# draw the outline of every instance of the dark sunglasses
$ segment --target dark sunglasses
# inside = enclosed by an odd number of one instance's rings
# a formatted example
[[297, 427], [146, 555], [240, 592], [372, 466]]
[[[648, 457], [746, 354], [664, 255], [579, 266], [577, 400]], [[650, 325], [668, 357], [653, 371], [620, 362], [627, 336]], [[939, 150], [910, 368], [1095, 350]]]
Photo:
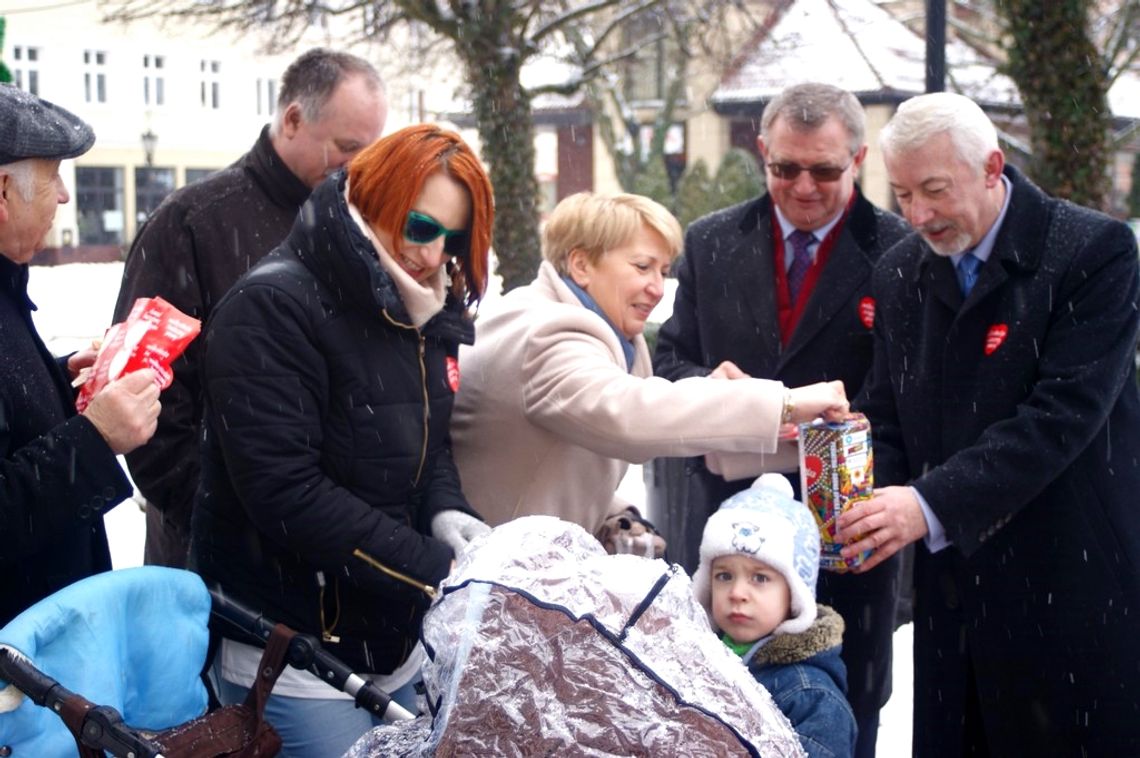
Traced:
[[802, 171], [807, 171], [816, 182], [824, 183], [838, 181], [851, 164], [843, 167], [823, 166], [804, 167], [794, 163], [778, 163], [768, 162], [766, 167], [778, 178], [785, 180], [795, 180]]
[[466, 230], [450, 230], [441, 225], [434, 218], [416, 211], [409, 211], [403, 233], [406, 240], [419, 245], [427, 245], [443, 234], [445, 238], [443, 249], [446, 254], [455, 257], [466, 255], [468, 247]]

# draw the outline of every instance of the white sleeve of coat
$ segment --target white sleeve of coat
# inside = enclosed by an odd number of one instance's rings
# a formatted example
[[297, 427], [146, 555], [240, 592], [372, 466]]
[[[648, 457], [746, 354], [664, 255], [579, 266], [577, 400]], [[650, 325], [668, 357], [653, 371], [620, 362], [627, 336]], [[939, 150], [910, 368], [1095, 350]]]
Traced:
[[639, 377], [626, 372], [617, 339], [604, 322], [584, 310], [579, 318], [539, 320], [528, 336], [522, 370], [524, 411], [529, 421], [596, 453], [637, 463], [659, 456], [692, 456], [715, 451], [775, 453], [784, 393], [783, 383], [758, 379], [729, 380], [694, 377], [673, 382], [657, 377]]
[[745, 453], [718, 451], [705, 455], [705, 464], [709, 471], [720, 476], [729, 481], [756, 477], [764, 473], [792, 473], [797, 471], [799, 467], [798, 444], [794, 441], [781, 441], [776, 452], [772, 454], [756, 453]]

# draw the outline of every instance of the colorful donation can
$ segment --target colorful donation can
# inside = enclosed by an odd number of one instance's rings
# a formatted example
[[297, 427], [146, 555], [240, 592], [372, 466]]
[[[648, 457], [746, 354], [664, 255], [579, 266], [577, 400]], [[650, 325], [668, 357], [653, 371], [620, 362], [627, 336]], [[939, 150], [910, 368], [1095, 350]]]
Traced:
[[801, 489], [803, 499], [814, 515], [821, 534], [821, 569], [841, 573], [858, 566], [870, 555], [869, 550], [845, 560], [839, 554], [843, 545], [836, 538], [838, 516], [872, 496], [873, 484], [873, 463], [870, 424], [862, 414], [854, 414], [844, 422], [826, 422], [820, 419], [799, 425]]

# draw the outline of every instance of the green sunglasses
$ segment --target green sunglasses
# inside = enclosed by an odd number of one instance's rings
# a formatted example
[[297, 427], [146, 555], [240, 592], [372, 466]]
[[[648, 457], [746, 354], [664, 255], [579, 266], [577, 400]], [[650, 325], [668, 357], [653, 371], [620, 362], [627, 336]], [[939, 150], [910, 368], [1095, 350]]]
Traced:
[[430, 216], [414, 211], [409, 211], [403, 232], [405, 240], [420, 245], [427, 245], [443, 234], [445, 238], [443, 249], [445, 253], [454, 257], [465, 256], [468, 249], [467, 230], [451, 230], [446, 228]]

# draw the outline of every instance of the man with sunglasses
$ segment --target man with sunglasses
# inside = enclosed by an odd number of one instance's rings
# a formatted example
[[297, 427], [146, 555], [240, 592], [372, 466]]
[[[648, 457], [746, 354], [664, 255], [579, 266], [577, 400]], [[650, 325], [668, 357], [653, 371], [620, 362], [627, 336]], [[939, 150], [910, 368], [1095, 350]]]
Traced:
[[[355, 55], [316, 47], [295, 59], [283, 74], [273, 122], [265, 126], [253, 148], [232, 165], [171, 194], [140, 229], [129, 251], [113, 320], [122, 321], [138, 297], [160, 296], [185, 312], [206, 322], [214, 305], [243, 273], [285, 238], [311, 189], [381, 135], [386, 118], [387, 100], [382, 80], [371, 64]], [[198, 340], [175, 363], [173, 385], [166, 391], [158, 429], [151, 442], [126, 457], [131, 476], [146, 500], [145, 564], [183, 568], [187, 563], [191, 509], [199, 478], [199, 443], [202, 402], [197, 373], [201, 347]]]
[[[696, 220], [687, 231], [672, 317], [661, 327], [654, 359], [655, 373], [673, 380], [704, 374], [731, 379], [747, 376], [780, 380], [791, 387], [840, 378], [850, 398], [858, 394], [871, 363], [874, 302], [870, 296], [870, 270], [880, 255], [910, 230], [901, 218], [874, 207], [859, 191], [854, 179], [866, 155], [863, 108], [852, 94], [828, 84], [805, 83], [782, 90], [764, 109], [757, 145], [766, 165], [767, 194]], [[858, 758], [874, 755], [879, 713], [891, 692], [891, 646], [898, 591], [899, 562], [899, 557], [864, 575], [822, 573], [819, 583], [819, 601], [835, 607], [846, 620], [842, 655], [848, 671], [848, 696], [859, 727]], [[688, 571], [695, 569], [703, 525], [718, 503], [748, 486], [750, 477], [730, 481], [710, 471], [701, 458], [687, 460], [680, 519], [666, 518], [668, 545]], [[798, 492], [799, 484], [794, 462], [788, 474]]]

